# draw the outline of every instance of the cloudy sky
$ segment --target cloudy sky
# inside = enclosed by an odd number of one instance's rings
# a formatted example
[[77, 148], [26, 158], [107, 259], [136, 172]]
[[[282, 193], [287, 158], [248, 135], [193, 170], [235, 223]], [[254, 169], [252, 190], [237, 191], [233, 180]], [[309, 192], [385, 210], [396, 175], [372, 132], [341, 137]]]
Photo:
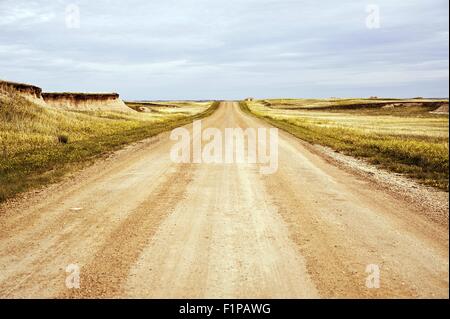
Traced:
[[417, 96], [449, 97], [449, 5], [447, 0], [340, 0], [220, 0], [42, 1], [0, 0], [0, 78], [35, 84], [47, 91], [116, 91], [126, 99], [235, 99], [251, 96], [264, 98], [273, 97], [337, 97], [368, 96], [413, 97]]

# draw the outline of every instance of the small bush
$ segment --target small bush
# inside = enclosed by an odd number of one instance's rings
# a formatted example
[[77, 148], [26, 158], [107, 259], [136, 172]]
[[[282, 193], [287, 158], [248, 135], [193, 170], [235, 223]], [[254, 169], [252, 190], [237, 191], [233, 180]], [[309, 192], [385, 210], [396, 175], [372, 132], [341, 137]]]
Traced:
[[58, 142], [63, 144], [67, 144], [69, 140], [69, 137], [66, 135], [59, 135], [58, 138]]

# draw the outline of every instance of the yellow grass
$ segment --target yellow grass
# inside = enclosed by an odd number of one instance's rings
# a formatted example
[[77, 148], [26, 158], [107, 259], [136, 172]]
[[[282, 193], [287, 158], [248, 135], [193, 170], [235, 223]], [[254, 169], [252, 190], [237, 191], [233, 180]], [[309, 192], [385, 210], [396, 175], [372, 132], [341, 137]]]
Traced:
[[431, 114], [428, 106], [401, 107], [396, 109], [360, 109], [352, 110], [336, 108], [323, 110], [317, 109], [305, 110], [303, 106], [304, 101], [289, 100], [290, 106], [297, 105], [288, 109], [281, 107], [280, 103], [286, 103], [285, 99], [273, 102], [270, 106], [263, 102], [244, 102], [240, 104], [242, 108], [299, 137], [309, 142], [324, 145], [349, 155], [365, 158], [371, 162], [385, 168], [417, 179], [424, 184], [434, 186], [448, 191], [448, 160], [449, 120], [447, 115], [441, 115]]

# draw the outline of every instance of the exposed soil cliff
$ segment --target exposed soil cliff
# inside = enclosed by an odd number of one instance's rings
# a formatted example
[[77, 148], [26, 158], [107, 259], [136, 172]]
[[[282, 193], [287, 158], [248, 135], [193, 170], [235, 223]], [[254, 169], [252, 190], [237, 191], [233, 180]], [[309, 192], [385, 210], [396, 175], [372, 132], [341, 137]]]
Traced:
[[42, 97], [42, 89], [36, 86], [27, 84], [8, 81], [0, 80], [0, 89], [5, 90], [12, 90], [21, 95], [32, 102], [33, 102], [42, 106], [45, 106], [45, 103]]
[[66, 92], [50, 93], [42, 92], [42, 89], [36, 86], [22, 83], [0, 80], [0, 89], [13, 91], [23, 96], [32, 102], [42, 106], [67, 109], [76, 110], [106, 110], [126, 112], [132, 112], [134, 111], [130, 108], [122, 101], [117, 93], [70, 93]]
[[128, 112], [132, 111], [120, 98], [118, 93], [74, 93], [65, 92], [61, 93], [42, 93], [43, 98], [48, 105], [52, 107], [79, 110], [110, 110]]

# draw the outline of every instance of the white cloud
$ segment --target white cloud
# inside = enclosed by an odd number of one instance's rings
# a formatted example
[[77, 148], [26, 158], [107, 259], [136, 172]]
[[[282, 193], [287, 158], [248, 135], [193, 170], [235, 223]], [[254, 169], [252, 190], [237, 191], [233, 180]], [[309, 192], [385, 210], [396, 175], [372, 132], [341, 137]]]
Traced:
[[[211, 0], [99, 1], [0, 1], [0, 77], [23, 82], [34, 82], [48, 90], [116, 90], [129, 98], [238, 98], [244, 96], [334, 96], [364, 95], [372, 89], [371, 95], [392, 95], [392, 88], [396, 87], [399, 96], [436, 95], [448, 96], [448, 2], [441, 0], [417, 0], [405, 2], [378, 0], [382, 16], [382, 28], [369, 31], [365, 25], [365, 5], [374, 1], [345, 0], [341, 1], [283, 0]], [[65, 25], [65, 6], [74, 2], [80, 7], [81, 29], [68, 29]]]
[[15, 27], [22, 27], [49, 22], [55, 18], [56, 13], [48, 10], [45, 6], [43, 7], [40, 3], [32, 1], [23, 2], [17, 1], [4, 1], [0, 3], [1, 20], [0, 18], [0, 27], [12, 26]]

